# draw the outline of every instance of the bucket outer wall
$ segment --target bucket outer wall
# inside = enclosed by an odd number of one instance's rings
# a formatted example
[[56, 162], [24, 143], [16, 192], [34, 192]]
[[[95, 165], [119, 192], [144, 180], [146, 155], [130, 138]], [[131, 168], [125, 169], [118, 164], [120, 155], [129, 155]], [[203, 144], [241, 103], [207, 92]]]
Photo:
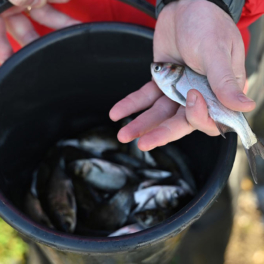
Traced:
[[168, 263], [176, 250], [183, 230], [200, 217], [214, 201], [225, 185], [233, 165], [236, 149], [236, 134], [228, 133], [226, 141], [220, 137], [209, 137], [197, 131], [174, 143], [189, 160], [188, 165], [198, 182], [199, 192], [191, 202], [173, 216], [157, 226], [132, 235], [113, 238], [95, 238], [79, 237], [50, 230], [33, 222], [17, 208], [22, 208], [22, 199], [31, 182], [32, 173], [48, 149], [59, 139], [72, 136], [92, 126], [104, 123], [114, 124], [108, 118], [109, 110], [117, 101], [139, 88], [151, 79], [150, 64], [152, 60], [152, 30], [134, 25], [115, 23], [95, 23], [79, 25], [55, 32], [40, 39], [27, 46], [11, 57], [0, 69], [0, 196], [0, 216], [23, 235], [38, 243], [52, 262], [57, 264], [64, 263]]

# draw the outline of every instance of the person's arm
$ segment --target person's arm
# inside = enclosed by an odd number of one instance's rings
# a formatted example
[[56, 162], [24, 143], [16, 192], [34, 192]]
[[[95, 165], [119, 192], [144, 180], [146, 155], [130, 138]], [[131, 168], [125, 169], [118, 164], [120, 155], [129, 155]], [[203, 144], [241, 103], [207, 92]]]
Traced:
[[64, 3], [69, 1], [67, 0], [10, 0], [11, 3], [15, 5], [15, 7], [13, 7], [4, 12], [0, 16], [0, 64], [2, 64], [6, 59], [12, 55], [13, 51], [11, 46], [6, 35], [6, 31], [7, 32], [22, 45], [20, 46], [24, 46], [31, 42], [39, 37], [28, 17], [22, 12], [32, 9], [28, 12], [32, 19], [43, 25], [47, 26], [54, 29], [58, 29], [79, 23], [81, 23], [56, 10], [50, 5], [47, 3]]

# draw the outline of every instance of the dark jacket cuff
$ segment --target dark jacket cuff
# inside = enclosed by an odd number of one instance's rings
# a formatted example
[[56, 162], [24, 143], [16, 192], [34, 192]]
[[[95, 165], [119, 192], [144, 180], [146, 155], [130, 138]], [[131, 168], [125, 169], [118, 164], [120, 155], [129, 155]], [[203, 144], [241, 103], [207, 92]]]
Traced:
[[[243, 7], [245, 3], [245, 0], [207, 0], [214, 3], [217, 5], [230, 15], [233, 19], [236, 24], [239, 20], [242, 12]], [[173, 2], [173, 0], [156, 0], [156, 16], [157, 18], [159, 14], [164, 7], [164, 6], [170, 2]], [[174, 1], [178, 1], [176, 0], [174, 0]], [[180, 0], [183, 1], [185, 0]]]
[[245, 0], [222, 0], [226, 5], [227, 6], [232, 17], [235, 23], [237, 23], [239, 21], [242, 11], [243, 7], [245, 3]]

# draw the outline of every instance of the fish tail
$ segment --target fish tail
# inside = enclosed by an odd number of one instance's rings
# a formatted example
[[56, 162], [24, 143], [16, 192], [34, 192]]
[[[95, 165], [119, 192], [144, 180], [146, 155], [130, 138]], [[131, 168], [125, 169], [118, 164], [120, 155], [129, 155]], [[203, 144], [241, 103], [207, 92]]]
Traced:
[[245, 148], [245, 151], [247, 155], [248, 160], [250, 169], [253, 177], [253, 179], [256, 184], [258, 183], [257, 176], [257, 171], [255, 158], [257, 155], [261, 156], [262, 159], [264, 159], [264, 146], [260, 140], [258, 140], [257, 143], [256, 143], [249, 148], [250, 149]]

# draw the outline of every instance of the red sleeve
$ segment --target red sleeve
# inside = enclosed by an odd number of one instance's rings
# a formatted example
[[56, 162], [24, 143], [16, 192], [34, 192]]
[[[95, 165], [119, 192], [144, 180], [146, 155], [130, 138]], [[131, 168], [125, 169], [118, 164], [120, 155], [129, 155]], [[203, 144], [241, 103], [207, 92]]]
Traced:
[[250, 40], [250, 34], [248, 28], [248, 26], [258, 19], [260, 16], [264, 14], [264, 0], [246, 0], [242, 12], [241, 17], [237, 25], [239, 29], [243, 39], [245, 47], [246, 53], [247, 51], [249, 46]]
[[247, 27], [255, 21], [262, 15], [264, 14], [264, 0], [246, 0], [242, 12], [241, 17], [237, 25], [239, 28], [240, 29], [246, 28]]

